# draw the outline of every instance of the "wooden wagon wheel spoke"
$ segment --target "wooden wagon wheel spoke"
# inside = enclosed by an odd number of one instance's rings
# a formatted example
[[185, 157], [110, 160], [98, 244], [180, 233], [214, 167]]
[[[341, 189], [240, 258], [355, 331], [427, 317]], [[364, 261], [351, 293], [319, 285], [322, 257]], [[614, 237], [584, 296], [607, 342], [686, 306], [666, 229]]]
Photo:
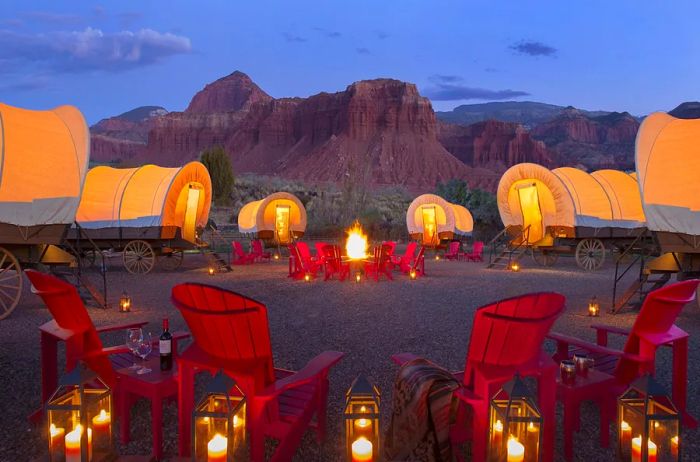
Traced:
[[139, 240], [135, 240], [127, 243], [123, 251], [123, 262], [126, 269], [133, 274], [144, 274], [151, 271], [155, 263], [155, 253], [150, 245], [145, 241]]
[[20, 263], [8, 250], [0, 247], [0, 282], [2, 282], [0, 293], [0, 319], [7, 318], [16, 307], [21, 297], [23, 284], [23, 280]]

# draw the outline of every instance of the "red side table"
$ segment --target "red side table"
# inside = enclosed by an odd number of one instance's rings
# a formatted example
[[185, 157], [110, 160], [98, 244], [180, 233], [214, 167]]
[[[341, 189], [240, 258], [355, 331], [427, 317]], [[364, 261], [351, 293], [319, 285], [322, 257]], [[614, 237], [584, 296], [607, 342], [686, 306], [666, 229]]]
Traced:
[[120, 407], [119, 414], [121, 418], [121, 442], [125, 444], [130, 441], [130, 408], [134, 401], [140, 397], [149, 399], [151, 403], [152, 425], [152, 438], [153, 444], [152, 455], [157, 460], [162, 460], [163, 456], [162, 443], [162, 401], [167, 398], [177, 399], [178, 392], [177, 367], [174, 363], [172, 370], [165, 372], [160, 371], [159, 354], [153, 354], [143, 363], [137, 360], [137, 364], [145, 365], [153, 371], [138, 376], [137, 370], [124, 367], [117, 369], [119, 397], [117, 401]]
[[573, 432], [580, 430], [580, 406], [583, 401], [589, 400], [597, 402], [600, 412], [600, 441], [601, 447], [609, 447], [609, 424], [611, 420], [611, 413], [615, 405], [615, 394], [610, 392], [610, 388], [616, 386], [615, 377], [594, 369], [590, 369], [585, 377], [577, 374], [575, 382], [570, 385], [562, 383], [561, 376], [557, 377], [557, 398], [564, 406], [564, 451], [567, 462], [573, 459]]

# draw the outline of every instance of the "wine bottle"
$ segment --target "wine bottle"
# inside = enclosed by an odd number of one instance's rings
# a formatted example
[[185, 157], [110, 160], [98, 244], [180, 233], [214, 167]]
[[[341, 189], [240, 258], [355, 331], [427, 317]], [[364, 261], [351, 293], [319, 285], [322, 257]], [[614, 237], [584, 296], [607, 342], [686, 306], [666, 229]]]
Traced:
[[163, 332], [160, 336], [159, 340], [160, 362], [160, 367], [161, 371], [171, 371], [173, 363], [172, 354], [172, 336], [169, 330], [169, 322], [166, 317], [163, 321]]

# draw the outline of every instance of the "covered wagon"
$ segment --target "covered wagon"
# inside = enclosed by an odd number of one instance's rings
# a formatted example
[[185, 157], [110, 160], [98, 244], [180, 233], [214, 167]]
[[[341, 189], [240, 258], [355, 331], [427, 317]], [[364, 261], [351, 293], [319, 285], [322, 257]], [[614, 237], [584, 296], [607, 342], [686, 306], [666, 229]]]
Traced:
[[465, 207], [451, 203], [439, 196], [432, 194], [424, 194], [415, 198], [409, 206], [406, 216], [407, 229], [411, 238], [420, 242], [427, 247], [437, 247], [443, 241], [472, 235], [474, 225], [472, 215]]
[[645, 218], [636, 177], [624, 172], [615, 170], [601, 170], [591, 173], [569, 167], [550, 169], [531, 163], [522, 163], [512, 167], [503, 174], [497, 190], [497, 200], [500, 216], [506, 229], [491, 243], [494, 248], [500, 236], [507, 240], [504, 250], [499, 254], [492, 253], [491, 267], [505, 257], [511, 259], [529, 249], [537, 262], [547, 266], [553, 264], [560, 253], [574, 253], [578, 265], [587, 270], [597, 270], [604, 262], [607, 248], [621, 248], [638, 238], [645, 230]]
[[22, 267], [44, 265], [69, 265], [74, 261], [71, 256], [57, 246], [62, 243], [68, 229], [74, 220], [89, 163], [89, 131], [81, 112], [73, 106], [62, 106], [48, 111], [32, 111], [0, 104], [0, 319], [9, 315], [19, 302], [22, 290]]
[[191, 162], [179, 168], [166, 168], [153, 165], [121, 169], [104, 166], [95, 167], [88, 172], [76, 219], [80, 229], [73, 229], [70, 238], [76, 247], [82, 247], [89, 259], [92, 247], [83, 239], [80, 243], [80, 235], [84, 234], [101, 249], [121, 252], [124, 265], [130, 273], [147, 273], [151, 271], [158, 257], [166, 269], [178, 268], [183, 258], [183, 250], [196, 247], [199, 243], [197, 231], [206, 225], [211, 204], [212, 192], [211, 179], [205, 166], [199, 162]]
[[276, 245], [285, 245], [303, 236], [305, 232], [307, 223], [307, 216], [305, 208], [301, 201], [293, 194], [285, 192], [276, 192], [261, 200], [250, 202], [244, 205], [239, 212], [238, 217], [239, 232], [255, 238], [272, 241]]

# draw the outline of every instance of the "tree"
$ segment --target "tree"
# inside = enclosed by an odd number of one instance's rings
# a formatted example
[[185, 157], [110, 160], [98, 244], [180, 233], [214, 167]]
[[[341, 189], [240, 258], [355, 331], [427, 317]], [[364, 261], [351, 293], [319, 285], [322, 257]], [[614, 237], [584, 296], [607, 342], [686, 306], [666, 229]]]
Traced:
[[202, 152], [200, 159], [202, 163], [206, 166], [212, 179], [213, 201], [218, 205], [229, 205], [235, 180], [231, 163], [229, 156], [223, 148], [219, 146], [215, 146]]

